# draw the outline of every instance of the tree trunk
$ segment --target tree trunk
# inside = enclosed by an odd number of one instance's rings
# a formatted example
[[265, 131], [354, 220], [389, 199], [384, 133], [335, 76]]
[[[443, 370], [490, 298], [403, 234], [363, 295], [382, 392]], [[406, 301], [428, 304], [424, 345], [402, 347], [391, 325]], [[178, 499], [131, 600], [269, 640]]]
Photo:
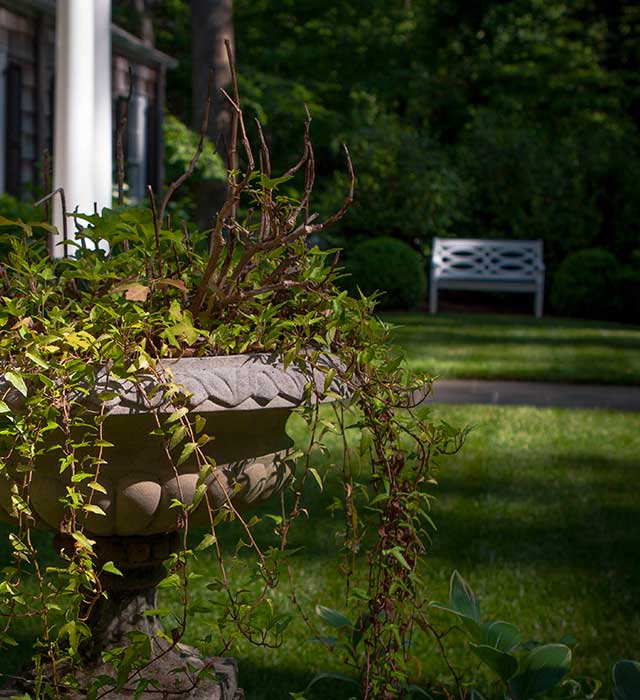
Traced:
[[155, 36], [151, 11], [151, 4], [149, 0], [134, 0], [134, 9], [137, 15], [138, 22], [138, 34], [145, 44], [152, 47], [155, 45]]
[[[224, 41], [228, 39], [234, 52], [233, 13], [233, 0], [192, 0], [191, 4], [192, 20], [192, 77], [193, 127], [196, 131], [200, 129], [206, 101], [209, 70], [213, 71], [212, 95], [207, 134], [225, 163], [231, 139], [232, 109], [220, 91], [221, 87], [228, 91], [232, 80]], [[208, 225], [224, 201], [226, 194], [226, 184], [218, 181], [203, 183], [199, 193], [198, 216], [201, 225]]]

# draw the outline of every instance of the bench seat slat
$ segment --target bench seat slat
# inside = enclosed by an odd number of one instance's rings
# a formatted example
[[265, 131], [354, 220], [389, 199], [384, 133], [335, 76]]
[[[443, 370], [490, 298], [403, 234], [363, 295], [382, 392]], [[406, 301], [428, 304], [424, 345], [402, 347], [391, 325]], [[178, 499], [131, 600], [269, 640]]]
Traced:
[[541, 316], [544, 287], [544, 268], [542, 240], [464, 239], [450, 239], [434, 238], [431, 268], [431, 282], [430, 309], [434, 314], [437, 310], [437, 297], [438, 289], [451, 289], [480, 291], [535, 292], [535, 316]]

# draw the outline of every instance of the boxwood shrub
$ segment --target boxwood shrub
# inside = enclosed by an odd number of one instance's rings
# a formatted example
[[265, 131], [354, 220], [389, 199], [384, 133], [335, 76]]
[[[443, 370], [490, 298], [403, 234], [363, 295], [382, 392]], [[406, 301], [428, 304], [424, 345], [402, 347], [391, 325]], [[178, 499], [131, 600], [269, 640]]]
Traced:
[[388, 237], [377, 237], [361, 242], [348, 251], [344, 270], [350, 275], [345, 280], [345, 285], [353, 295], [360, 289], [366, 296], [378, 291], [382, 293], [379, 304], [379, 309], [410, 309], [419, 306], [425, 299], [427, 283], [424, 260], [421, 255], [404, 242]]
[[608, 318], [620, 315], [619, 281], [621, 276], [621, 267], [616, 257], [604, 248], [588, 248], [568, 255], [559, 266], [554, 277], [550, 300], [555, 311], [563, 315], [587, 318]]

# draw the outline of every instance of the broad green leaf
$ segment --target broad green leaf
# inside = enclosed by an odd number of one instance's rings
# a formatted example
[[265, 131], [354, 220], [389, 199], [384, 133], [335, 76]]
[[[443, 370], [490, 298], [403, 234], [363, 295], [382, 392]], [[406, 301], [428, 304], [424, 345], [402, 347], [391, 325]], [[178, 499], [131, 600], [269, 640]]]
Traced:
[[515, 674], [518, 669], [518, 662], [515, 657], [491, 646], [479, 644], [475, 644], [470, 641], [469, 645], [472, 651], [495, 673], [505, 682]]
[[83, 638], [87, 638], [91, 636], [90, 630], [86, 624], [75, 620], [73, 620], [68, 622], [60, 628], [58, 635], [59, 640], [68, 637], [70, 649], [73, 653], [77, 653], [79, 643]]
[[88, 538], [80, 532], [72, 532], [71, 535], [76, 542], [76, 546], [89, 551], [93, 553], [93, 546], [95, 543], [95, 541]]
[[192, 503], [193, 508], [197, 508], [204, 496], [207, 490], [207, 484], [203, 483], [199, 485], [195, 490], [193, 498]]
[[531, 651], [521, 660], [520, 669], [517, 675], [511, 678], [509, 685], [513, 696], [513, 700], [528, 700], [558, 684], [570, 668], [572, 656], [571, 651], [566, 645], [558, 644], [550, 644], [535, 648]]
[[183, 448], [179, 458], [177, 461], [176, 466], [179, 466], [185, 462], [191, 455], [197, 446], [197, 443], [190, 442], [183, 446]]
[[481, 625], [481, 643], [504, 652], [509, 652], [514, 650], [522, 641], [522, 636], [516, 627], [509, 623], [502, 621], [495, 621]]
[[208, 532], [203, 538], [201, 542], [196, 546], [195, 550], [200, 551], [204, 550], [212, 546], [217, 540], [216, 536]]
[[39, 354], [33, 351], [26, 351], [24, 355], [33, 361], [37, 365], [44, 369], [48, 369], [49, 365]]
[[27, 388], [23, 378], [20, 374], [14, 371], [10, 370], [4, 373], [4, 378], [20, 393], [25, 397], [27, 396]]
[[320, 491], [323, 491], [323, 484], [322, 479], [320, 475], [316, 469], [310, 466], [309, 470], [311, 474], [312, 474], [318, 485], [320, 489]]
[[180, 425], [174, 432], [171, 437], [169, 445], [169, 449], [174, 449], [184, 438], [186, 434], [186, 426]]
[[304, 692], [306, 692], [311, 688], [318, 682], [325, 679], [330, 680], [336, 680], [344, 682], [355, 685], [359, 685], [359, 682], [355, 679], [351, 677], [344, 674], [326, 672], [328, 673], [320, 673], [316, 675], [308, 685]]
[[196, 435], [201, 433], [204, 429], [206, 425], [206, 419], [200, 415], [196, 415], [195, 418], [194, 428]]
[[105, 572], [122, 577], [123, 573], [118, 569], [112, 561], [108, 561], [103, 565], [102, 570]]
[[323, 393], [326, 393], [331, 386], [332, 383], [336, 374], [336, 369], [332, 368], [327, 371], [324, 380]]
[[317, 615], [325, 622], [336, 629], [347, 628], [352, 628], [352, 623], [348, 618], [338, 611], [318, 604], [315, 609]]
[[449, 606], [435, 601], [429, 602], [429, 607], [443, 611], [454, 615], [458, 617], [469, 633], [478, 643], [482, 640], [482, 630], [480, 625], [474, 620], [462, 614], [457, 610], [455, 610]]
[[167, 419], [167, 423], [171, 423], [176, 421], [182, 418], [188, 413], [189, 409], [187, 407], [183, 407], [178, 409], [171, 414]]
[[321, 644], [331, 649], [337, 645], [338, 641], [336, 637], [330, 636], [316, 636], [308, 638], [308, 641]]
[[615, 664], [612, 671], [612, 675], [614, 687], [613, 692], [614, 700], [638, 700], [640, 697], [640, 662], [632, 660], [621, 660]]
[[93, 478], [95, 475], [89, 472], [81, 472], [74, 474], [71, 478], [71, 483], [79, 483], [86, 479]]
[[262, 172], [260, 175], [260, 181], [262, 186], [267, 189], [272, 189], [277, 188], [278, 185], [287, 182], [292, 179], [293, 176], [289, 175], [285, 175], [280, 177], [274, 178], [270, 178]]
[[395, 547], [384, 553], [391, 554], [400, 563], [402, 567], [411, 572], [411, 568], [406, 560], [399, 547]]
[[456, 569], [450, 578], [450, 590], [449, 601], [450, 607], [461, 615], [469, 618], [478, 623], [480, 622], [480, 607], [471, 588]]
[[83, 504], [83, 510], [90, 513], [96, 514], [102, 516], [106, 516], [105, 512], [100, 506], [93, 504]]
[[97, 491], [104, 494], [107, 494], [107, 491], [105, 487], [98, 482], [96, 481], [92, 481], [87, 484], [87, 486], [93, 490]]
[[182, 585], [182, 581], [179, 576], [175, 573], [169, 575], [163, 579], [157, 584], [157, 588], [172, 588], [179, 589]]

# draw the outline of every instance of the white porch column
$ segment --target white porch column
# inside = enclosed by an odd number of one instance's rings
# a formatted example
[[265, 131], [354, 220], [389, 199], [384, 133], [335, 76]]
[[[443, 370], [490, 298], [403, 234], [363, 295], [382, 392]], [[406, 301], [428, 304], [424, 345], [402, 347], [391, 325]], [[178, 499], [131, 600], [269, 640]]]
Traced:
[[[78, 209], [79, 213], [94, 213], [94, 202], [100, 212], [102, 207], [111, 205], [112, 158], [111, 153], [111, 73], [110, 0], [58, 0], [56, 11], [56, 63], [54, 137], [54, 188], [64, 187], [68, 212]], [[62, 245], [63, 218], [59, 198], [55, 197], [54, 222], [60, 233], [54, 237], [54, 255], [59, 258], [67, 252], [73, 254], [74, 247], [65, 252]], [[69, 239], [73, 240], [74, 221], [68, 220]]]
[[95, 36], [94, 128], [94, 155], [95, 199], [99, 212], [104, 207], [111, 207], [113, 190], [112, 171], [113, 155], [112, 108], [112, 59], [111, 36], [111, 0], [95, 0], [95, 14], [94, 18]]

